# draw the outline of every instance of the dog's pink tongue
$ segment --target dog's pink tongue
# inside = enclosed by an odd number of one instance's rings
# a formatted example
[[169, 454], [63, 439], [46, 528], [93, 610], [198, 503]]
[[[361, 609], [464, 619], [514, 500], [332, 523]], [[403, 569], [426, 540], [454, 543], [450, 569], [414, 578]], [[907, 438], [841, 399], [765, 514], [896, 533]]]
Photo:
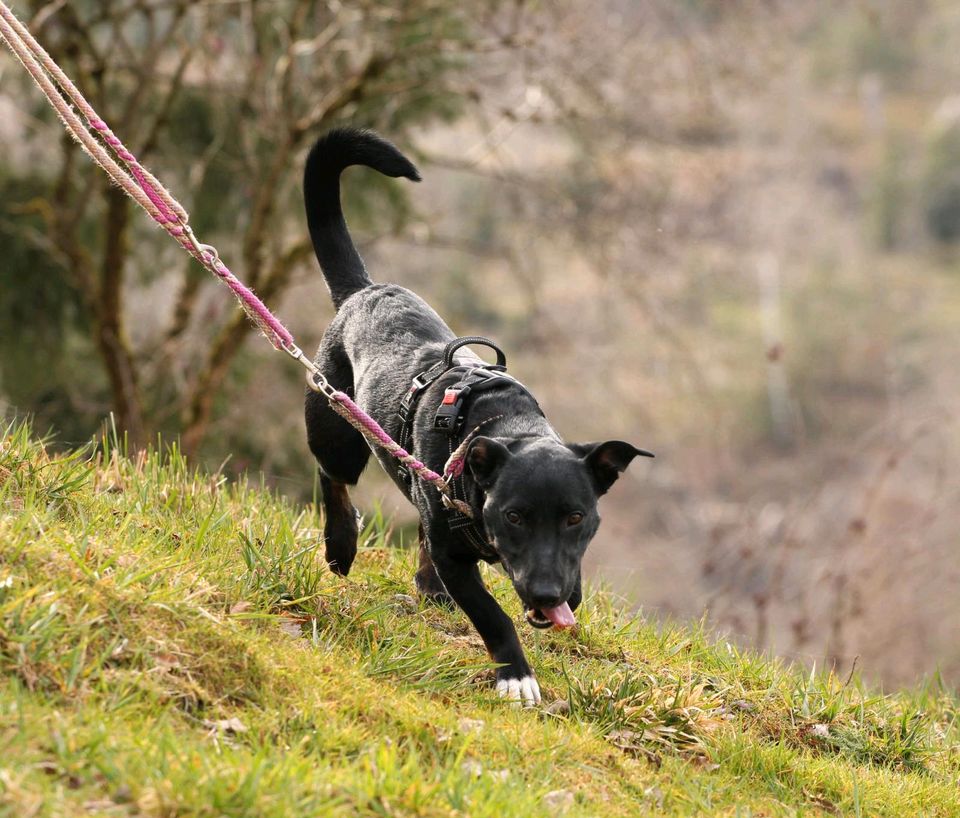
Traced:
[[570, 608], [568, 603], [566, 602], [556, 608], [545, 608], [541, 609], [542, 613], [558, 628], [565, 628], [574, 626], [576, 622], [573, 612]]

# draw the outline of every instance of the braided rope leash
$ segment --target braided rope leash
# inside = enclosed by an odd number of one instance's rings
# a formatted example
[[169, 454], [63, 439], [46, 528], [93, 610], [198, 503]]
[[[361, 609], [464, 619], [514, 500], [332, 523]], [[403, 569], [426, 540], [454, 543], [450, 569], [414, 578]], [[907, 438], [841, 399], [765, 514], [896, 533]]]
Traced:
[[198, 242], [190, 226], [188, 213], [170, 192], [137, 160], [83, 96], [75, 85], [4, 2], [0, 0], [0, 35], [36, 83], [58, 115], [67, 130], [114, 182], [138, 204], [191, 255], [230, 288], [251, 320], [276, 349], [285, 351], [306, 368], [308, 386], [326, 397], [334, 411], [341, 415], [370, 442], [383, 448], [437, 488], [445, 505], [454, 507], [469, 517], [475, 516], [467, 504], [452, 498], [447, 479], [433, 471], [397, 444], [377, 422], [352, 401], [348, 395], [332, 387], [320, 371], [295, 343], [292, 335], [250, 288], [243, 284], [220, 259], [216, 247]]

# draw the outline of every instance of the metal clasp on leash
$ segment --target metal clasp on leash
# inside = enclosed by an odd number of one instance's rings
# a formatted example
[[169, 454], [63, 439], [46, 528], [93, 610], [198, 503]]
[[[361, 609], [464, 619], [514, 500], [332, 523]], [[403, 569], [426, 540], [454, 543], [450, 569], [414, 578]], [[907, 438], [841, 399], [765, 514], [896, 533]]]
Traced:
[[202, 259], [206, 253], [210, 258], [208, 263], [215, 268], [222, 263], [220, 259], [218, 250], [212, 245], [199, 242], [189, 224], [184, 224], [183, 227], [185, 234], [191, 246]]
[[281, 345], [281, 348], [295, 360], [302, 364], [306, 370], [306, 383], [310, 389], [324, 395], [330, 400], [336, 391], [330, 384], [323, 374], [295, 343], [292, 342], [288, 345]]
[[310, 389], [323, 395], [329, 399], [333, 400], [333, 397], [337, 390], [332, 387], [322, 373], [314, 367], [306, 372], [306, 383]]

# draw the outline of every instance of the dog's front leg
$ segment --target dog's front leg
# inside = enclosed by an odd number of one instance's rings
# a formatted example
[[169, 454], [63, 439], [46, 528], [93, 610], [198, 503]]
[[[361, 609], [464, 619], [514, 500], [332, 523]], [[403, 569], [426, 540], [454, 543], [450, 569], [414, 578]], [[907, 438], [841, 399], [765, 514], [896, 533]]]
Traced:
[[433, 561], [439, 575], [450, 596], [466, 614], [480, 635], [492, 659], [500, 665], [496, 672], [498, 694], [530, 708], [541, 702], [539, 687], [522, 650], [513, 622], [501, 608], [483, 584], [477, 564], [460, 562], [434, 554]]

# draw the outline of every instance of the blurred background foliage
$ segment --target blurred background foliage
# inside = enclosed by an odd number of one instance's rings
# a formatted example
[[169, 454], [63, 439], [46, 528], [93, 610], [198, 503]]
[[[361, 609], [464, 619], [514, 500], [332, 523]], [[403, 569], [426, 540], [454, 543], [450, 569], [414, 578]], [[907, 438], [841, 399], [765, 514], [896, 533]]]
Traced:
[[[658, 452], [657, 461], [637, 465], [604, 503], [605, 524], [588, 555], [591, 571], [656, 617], [699, 616], [730, 637], [797, 658], [904, 684], [936, 669], [960, 672], [960, 581], [958, 452], [960, 375], [955, 360], [960, 314], [960, 11], [948, 0], [827, 3], [612, 0], [589, 4], [485, 0], [381, 2], [87, 0], [74, 3], [22, 3], [16, 8], [119, 134], [190, 209], [196, 231], [277, 310], [306, 348], [316, 345], [333, 312], [307, 242], [298, 182], [306, 149], [321, 131], [341, 123], [375, 127], [415, 157], [425, 178], [417, 188], [355, 169], [344, 177], [348, 218], [375, 280], [400, 282], [425, 296], [459, 332], [491, 335], [509, 350], [511, 368], [534, 389], [557, 428], [571, 441], [621, 436]], [[136, 443], [178, 436], [196, 458], [229, 471], [258, 470], [287, 494], [309, 499], [314, 481], [302, 430], [300, 373], [253, 334], [227, 294], [108, 186], [62, 132], [11, 57], [0, 57], [0, 288], [0, 399], [6, 411], [32, 414], [65, 444], [86, 440], [111, 411]], [[402, 528], [414, 519], [396, 493], [372, 471], [357, 492], [360, 506], [381, 503]]]

